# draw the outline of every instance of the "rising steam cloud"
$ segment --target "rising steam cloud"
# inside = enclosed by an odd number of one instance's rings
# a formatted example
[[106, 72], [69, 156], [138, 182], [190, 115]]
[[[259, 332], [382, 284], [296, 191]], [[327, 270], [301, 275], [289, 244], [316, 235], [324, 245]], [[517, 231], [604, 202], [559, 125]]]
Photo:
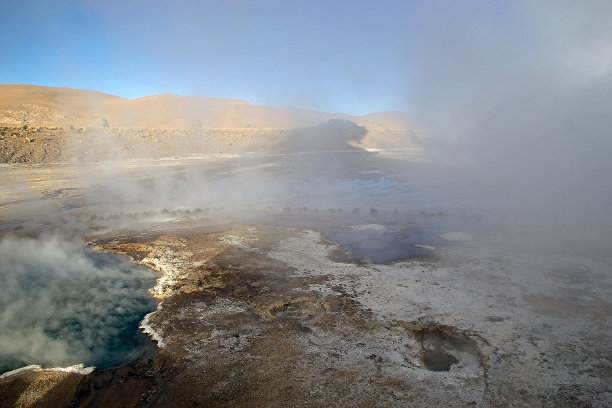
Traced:
[[452, 2], [425, 6], [423, 22], [410, 28], [413, 36], [426, 39], [416, 47], [413, 59], [417, 67], [415, 103], [435, 138], [447, 142], [446, 155], [463, 164], [451, 172], [437, 175], [447, 182], [462, 186], [473, 194], [474, 201], [486, 202], [487, 210], [505, 220], [497, 225], [500, 233], [529, 232], [547, 239], [567, 239], [594, 243], [608, 237], [612, 228], [608, 210], [612, 207], [612, 189], [608, 178], [612, 171], [610, 130], [612, 126], [612, 28], [608, 22], [612, 14], [612, 5], [608, 2], [555, 2], [460, 3]]

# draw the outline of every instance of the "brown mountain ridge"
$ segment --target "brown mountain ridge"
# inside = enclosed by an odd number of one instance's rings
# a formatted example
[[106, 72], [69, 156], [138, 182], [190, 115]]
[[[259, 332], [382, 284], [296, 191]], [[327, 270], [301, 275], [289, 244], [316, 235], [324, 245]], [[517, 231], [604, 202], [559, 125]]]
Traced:
[[337, 113], [320, 112], [304, 109], [258, 105], [236, 99], [182, 96], [171, 94], [152, 95], [133, 99], [128, 99], [95, 91], [32, 85], [0, 85], [0, 125], [18, 125], [96, 127], [141, 128], [292, 128], [313, 126], [332, 119], [345, 119], [367, 127], [390, 129], [405, 129], [410, 127], [404, 115], [398, 112], [380, 112], [359, 116]]

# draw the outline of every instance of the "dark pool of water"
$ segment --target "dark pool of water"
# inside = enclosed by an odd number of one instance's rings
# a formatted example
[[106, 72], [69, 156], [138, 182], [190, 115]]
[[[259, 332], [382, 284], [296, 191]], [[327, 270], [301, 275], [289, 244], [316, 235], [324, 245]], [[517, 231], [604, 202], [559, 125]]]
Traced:
[[437, 350], [426, 350], [422, 356], [423, 362], [426, 368], [431, 371], [449, 371], [452, 365], [456, 364], [459, 362], [456, 357], [446, 352]]
[[355, 262], [367, 261], [375, 263], [389, 263], [399, 261], [410, 257], [428, 255], [428, 251], [420, 246], [435, 246], [443, 244], [438, 234], [440, 230], [436, 224], [417, 222], [401, 215], [394, 216], [392, 211], [381, 212], [371, 216], [370, 209], [362, 209], [354, 214], [353, 209], [317, 210], [293, 208], [282, 215], [276, 218], [276, 222], [285, 227], [313, 229], [320, 232], [330, 241], [339, 246], [341, 250], [332, 250], [330, 254], [331, 258], [338, 261]]
[[417, 245], [436, 245], [439, 241], [432, 231], [416, 228], [403, 227], [395, 225], [365, 224], [337, 228], [326, 232], [326, 236], [332, 241], [347, 251], [343, 253], [335, 253], [336, 258], [358, 261], [370, 261], [374, 263], [388, 263], [415, 256], [427, 255], [429, 251]]

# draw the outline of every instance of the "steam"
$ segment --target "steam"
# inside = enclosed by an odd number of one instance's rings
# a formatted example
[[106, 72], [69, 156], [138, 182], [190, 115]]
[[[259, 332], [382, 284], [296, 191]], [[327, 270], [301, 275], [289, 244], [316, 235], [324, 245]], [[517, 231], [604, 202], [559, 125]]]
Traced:
[[0, 294], [0, 370], [13, 369], [21, 365], [35, 363], [50, 366], [62, 366], [80, 363], [102, 365], [118, 364], [135, 357], [130, 352], [137, 353], [143, 350], [131, 350], [125, 343], [137, 333], [138, 320], [153, 307], [146, 288], [151, 286], [154, 276], [150, 271], [136, 267], [125, 260], [106, 254], [98, 254], [87, 251], [80, 242], [71, 241], [57, 235], [44, 234], [36, 238], [18, 237], [10, 235], [4, 236], [0, 241], [0, 272], [4, 286]]
[[413, 35], [426, 39], [415, 48], [414, 60], [417, 67], [415, 102], [434, 138], [444, 141], [446, 148], [440, 149], [459, 166], [446, 173], [437, 174], [439, 178], [452, 185], [459, 185], [473, 195], [474, 202], [486, 203], [487, 212], [505, 220], [496, 226], [501, 234], [528, 232], [547, 240], [567, 239], [592, 243], [610, 236], [612, 225], [608, 210], [612, 207], [612, 188], [608, 178], [612, 171], [610, 130], [612, 125], [612, 26], [607, 23], [612, 16], [612, 4], [605, 2], [583, 3], [561, 1], [553, 2], [467, 3], [449, 2], [423, 7], [424, 22], [411, 27]]
[[[277, 139], [265, 141], [270, 145], [254, 154], [243, 153], [239, 155], [210, 155], [206, 157], [184, 158], [157, 158], [153, 152], [149, 155], [152, 159], [124, 161], [112, 135], [108, 134], [104, 137], [92, 136], [88, 145], [89, 154], [97, 154], [100, 161], [89, 162], [85, 156], [85, 162], [78, 164], [77, 178], [75, 182], [82, 188], [81, 203], [94, 209], [98, 220], [106, 216], [148, 211], [162, 216], [161, 212], [205, 210], [221, 211], [234, 220], [241, 220], [252, 210], [272, 206], [277, 207], [286, 205], [296, 196], [295, 184], [316, 174], [325, 175], [325, 185], [319, 184], [316, 190], [302, 191], [304, 200], [327, 195], [326, 190], [333, 190], [333, 183], [346, 172], [343, 155], [338, 152], [364, 152], [351, 145], [359, 142], [368, 131], [348, 120], [331, 120], [317, 126], [285, 130]], [[333, 199], [323, 199], [333, 205]]]
[[[553, 2], [518, 1], [514, 2], [454, 1], [385, 4], [373, 11], [368, 4], [322, 6], [316, 2], [302, 10], [280, 7], [274, 2], [266, 2], [255, 11], [248, 7], [212, 7], [193, 4], [180, 8], [145, 10], [145, 18], [132, 18], [131, 13], [143, 11], [130, 8], [119, 14], [112, 8], [88, 5], [101, 16], [102, 24], [120, 28], [108, 32], [134, 35], [147, 55], [131, 55], [112, 34], [110, 38], [121, 52], [112, 60], [138, 66], [134, 59], [148, 59], [165, 74], [159, 80], [170, 91], [235, 97], [272, 104], [340, 109], [339, 104], [367, 106], [369, 101], [414, 113], [437, 146], [435, 160], [453, 161], [455, 167], [440, 166], [429, 168], [430, 182], [461, 190], [471, 197], [466, 210], [486, 214], [500, 235], [530, 235], [547, 240], [560, 238], [593, 243], [610, 236], [612, 225], [607, 209], [612, 207], [612, 192], [608, 179], [612, 165], [606, 154], [612, 150], [611, 127], [612, 95], [612, 4], [603, 1], [575, 2], [562, 0]], [[116, 183], [116, 190], [128, 201], [154, 200], [165, 206], [181, 200], [202, 207], [215, 207], [220, 199], [224, 205], [261, 201], [260, 197], [291, 198], [292, 189], [263, 167], [255, 172], [233, 174], [231, 187], [196, 173], [187, 173], [181, 182], [151, 175], [153, 188]], [[276, 34], [291, 27], [297, 44], [290, 47]], [[161, 15], [164, 22], [179, 30], [159, 30]], [[311, 14], [321, 21], [316, 31], [309, 23]], [[253, 38], [258, 47], [245, 46], [244, 38]], [[110, 185], [125, 177], [110, 176]], [[380, 30], [362, 30], [374, 23]], [[254, 68], [242, 61], [259, 61]], [[191, 84], [173, 82], [177, 77]], [[214, 77], [214, 84], [200, 82]], [[209, 24], [202, 24], [200, 18], [210, 19]], [[204, 41], [212, 37], [223, 41]]]

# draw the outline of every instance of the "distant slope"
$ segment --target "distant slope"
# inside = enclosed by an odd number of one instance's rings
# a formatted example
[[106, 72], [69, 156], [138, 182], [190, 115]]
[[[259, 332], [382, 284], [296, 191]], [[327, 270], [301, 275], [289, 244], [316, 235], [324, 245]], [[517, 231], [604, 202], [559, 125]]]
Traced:
[[405, 129], [410, 127], [402, 113], [392, 112], [375, 113], [361, 116], [353, 116], [345, 114], [319, 112], [303, 109], [257, 105], [235, 99], [200, 97], [187, 97], [170, 94], [156, 95], [133, 99], [129, 99], [94, 91], [30, 85], [0, 85], [0, 125], [29, 125], [95, 127], [144, 128], [289, 128], [313, 126], [331, 119], [341, 119], [350, 120], [369, 129]]

